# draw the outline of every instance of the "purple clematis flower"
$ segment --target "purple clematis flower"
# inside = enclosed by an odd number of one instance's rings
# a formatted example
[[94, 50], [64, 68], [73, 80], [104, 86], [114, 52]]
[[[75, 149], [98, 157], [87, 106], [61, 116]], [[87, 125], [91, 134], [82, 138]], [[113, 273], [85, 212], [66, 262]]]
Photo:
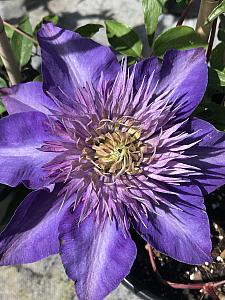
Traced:
[[171, 50], [166, 53], [162, 64], [154, 57], [143, 60], [131, 68], [127, 68], [124, 62], [121, 67], [111, 50], [73, 32], [56, 27], [49, 23], [42, 26], [37, 36], [42, 50], [43, 83], [34, 82], [17, 85], [11, 88], [2, 90], [4, 103], [10, 115], [0, 120], [0, 182], [14, 187], [22, 182], [28, 187], [35, 190], [29, 194], [18, 208], [10, 222], [0, 236], [0, 265], [8, 265], [30, 263], [59, 252], [67, 274], [76, 284], [76, 292], [80, 300], [100, 300], [112, 291], [129, 272], [136, 256], [136, 246], [128, 232], [131, 225], [141, 236], [157, 250], [185, 263], [200, 264], [210, 260], [211, 245], [208, 219], [203, 202], [203, 196], [225, 183], [225, 135], [206, 122], [190, 116], [201, 100], [207, 84], [207, 68], [204, 51], [200, 49], [184, 51]]

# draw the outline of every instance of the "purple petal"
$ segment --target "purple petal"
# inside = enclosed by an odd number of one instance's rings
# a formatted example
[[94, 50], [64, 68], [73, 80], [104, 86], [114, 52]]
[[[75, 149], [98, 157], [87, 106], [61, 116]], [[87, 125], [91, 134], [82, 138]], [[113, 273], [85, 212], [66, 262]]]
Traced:
[[57, 198], [58, 187], [51, 193], [47, 190], [34, 191], [28, 195], [20, 205], [9, 223], [0, 236], [0, 265], [13, 265], [18, 264], [31, 263], [53, 254], [57, 254], [59, 249], [58, 234], [58, 229], [59, 223], [62, 217], [71, 202], [67, 201], [62, 207], [60, 211], [60, 209], [63, 199]]
[[158, 59], [155, 57], [150, 57], [139, 62], [134, 66], [131, 67], [131, 73], [134, 68], [135, 68], [134, 85], [135, 90], [138, 91], [142, 83], [145, 78], [148, 79], [154, 72], [154, 76], [152, 82], [152, 87], [153, 89], [156, 84], [158, 79], [159, 71], [160, 68], [159, 67]]
[[167, 194], [167, 200], [176, 207], [168, 207], [162, 203], [154, 207], [154, 211], [149, 216], [148, 221], [144, 215], [142, 217], [145, 222], [146, 228], [143, 224], [134, 222], [133, 224], [135, 228], [149, 244], [153, 246], [157, 250], [181, 262], [192, 264], [203, 264], [204, 262], [211, 261], [211, 246], [209, 224], [202, 197], [201, 192], [198, 187], [194, 186], [180, 187], [174, 192], [179, 193], [179, 197]]
[[94, 212], [78, 226], [80, 212], [78, 207], [74, 213], [67, 211], [59, 227], [60, 237], [60, 253], [67, 275], [76, 282], [76, 293], [80, 299], [86, 299], [99, 300], [103, 299], [114, 289], [118, 286], [121, 281], [129, 272], [136, 256], [136, 247], [130, 236], [125, 237], [119, 228], [116, 227], [115, 221], [111, 222], [108, 218], [106, 221], [103, 229], [98, 226], [95, 221]]
[[214, 126], [207, 122], [196, 118], [192, 118], [187, 126], [186, 130], [190, 133], [195, 133], [194, 139], [201, 140], [198, 144], [191, 148], [187, 151], [189, 155], [193, 155], [196, 156], [192, 158], [189, 163], [190, 164], [200, 168], [203, 175], [196, 177], [196, 181], [199, 182], [203, 193], [205, 194], [209, 193], [213, 191], [217, 188], [225, 184], [225, 133], [217, 130]]
[[26, 112], [24, 113], [14, 114], [0, 120], [0, 182], [11, 186], [15, 186], [22, 182], [27, 186], [34, 189], [48, 185], [49, 181], [46, 176], [42, 167], [43, 165], [55, 157], [56, 153], [44, 152], [38, 150], [42, 145], [44, 141], [52, 140], [52, 136], [46, 123], [48, 120], [46, 116], [39, 112]]
[[32, 111], [39, 111], [48, 114], [50, 113], [49, 109], [56, 109], [56, 106], [52, 100], [44, 94], [42, 87], [42, 82], [28, 82], [30, 83], [19, 84], [14, 86], [10, 88], [5, 88], [0, 90], [0, 93], [4, 95], [2, 98], [4, 104], [9, 114]]
[[[38, 31], [38, 40], [40, 44], [42, 52], [42, 69], [45, 89], [51, 92], [53, 87], [57, 87], [70, 97], [74, 98], [77, 85], [85, 86], [87, 82], [96, 86], [100, 78], [102, 72], [103, 72], [105, 80], [114, 80], [120, 69], [120, 65], [117, 61], [116, 57], [110, 49], [95, 42], [90, 39], [85, 38], [74, 32], [57, 27], [50, 23], [42, 24], [42, 28]], [[55, 90], [53, 89], [55, 96], [57, 96]]]
[[170, 103], [174, 103], [174, 108], [180, 105], [180, 107], [176, 114], [178, 118], [184, 119], [190, 115], [194, 110], [200, 102], [204, 94], [207, 84], [208, 75], [205, 53], [203, 49], [197, 48], [199, 49], [185, 50], [180, 51], [176, 50], [170, 50], [165, 54], [163, 62], [160, 73], [160, 77], [159, 82], [157, 88], [155, 92], [155, 99], [163, 93], [169, 93], [165, 98], [166, 102], [170, 98]]

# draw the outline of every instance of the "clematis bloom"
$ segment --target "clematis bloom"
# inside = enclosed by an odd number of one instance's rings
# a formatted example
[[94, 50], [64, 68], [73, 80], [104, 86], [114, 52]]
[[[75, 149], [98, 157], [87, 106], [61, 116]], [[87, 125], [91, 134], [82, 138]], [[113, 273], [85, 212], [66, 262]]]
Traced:
[[111, 292], [129, 272], [136, 256], [136, 247], [129, 232], [131, 226], [149, 243], [157, 250], [180, 261], [191, 264], [200, 264], [211, 260], [211, 246], [208, 220], [203, 201], [203, 196], [225, 183], [225, 136], [210, 124], [190, 116], [203, 97], [207, 83], [207, 67], [203, 48], [184, 51], [171, 50], [167, 52], [162, 63], [153, 57], [141, 61], [129, 69], [124, 61], [121, 66], [110, 49], [78, 34], [47, 23], [38, 31], [38, 38], [42, 53], [42, 67], [43, 83], [33, 82], [17, 85], [11, 88], [2, 89], [3, 101], [9, 113], [7, 117], [0, 120], [0, 182], [12, 186], [22, 183], [34, 190], [24, 199], [0, 237], [0, 265], [9, 265], [31, 263], [53, 254], [60, 253], [67, 275], [76, 282], [76, 292], [80, 300], [101, 300]]

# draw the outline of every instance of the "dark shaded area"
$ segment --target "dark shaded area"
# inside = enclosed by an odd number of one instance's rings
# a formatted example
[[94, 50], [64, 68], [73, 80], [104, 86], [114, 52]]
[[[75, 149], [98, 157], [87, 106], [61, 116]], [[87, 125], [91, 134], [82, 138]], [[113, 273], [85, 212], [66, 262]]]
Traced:
[[[186, 5], [181, 2], [182, 3], [177, 3], [176, 0], [169, 0], [165, 5], [164, 13], [169, 13], [175, 15], [179, 17], [183, 10], [186, 6]], [[186, 18], [197, 18], [198, 13], [200, 5], [200, 0], [195, 0], [193, 5], [188, 14]]]
[[16, 209], [23, 200], [31, 191], [24, 186], [25, 185], [20, 184], [19, 186], [12, 188], [14, 187], [9, 187], [4, 185], [0, 185], [0, 206], [1, 204], [0, 217], [1, 222], [0, 225], [0, 229], [1, 229], [8, 223]]

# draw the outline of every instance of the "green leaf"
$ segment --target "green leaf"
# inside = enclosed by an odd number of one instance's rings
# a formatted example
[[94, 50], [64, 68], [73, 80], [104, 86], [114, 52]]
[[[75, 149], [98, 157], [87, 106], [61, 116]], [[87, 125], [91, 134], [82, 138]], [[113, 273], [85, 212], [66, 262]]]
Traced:
[[215, 69], [209, 68], [208, 77], [208, 85], [214, 86], [225, 87], [225, 72], [220, 71]]
[[163, 33], [157, 37], [153, 45], [153, 53], [158, 56], [161, 57], [168, 50], [174, 48], [172, 49], [182, 50], [195, 48], [202, 47], [207, 47], [207, 43], [202, 40], [197, 34], [194, 30], [193, 28], [186, 26], [177, 26], [179, 27], [172, 28]]
[[[32, 51], [32, 47], [33, 45], [32, 41], [28, 39], [22, 35], [17, 32], [14, 31], [11, 41], [12, 50], [13, 50], [15, 57], [17, 61], [21, 67], [27, 64], [30, 59]], [[32, 28], [28, 17], [24, 16], [19, 23], [19, 24], [18, 28], [32, 36]]]
[[6, 110], [3, 104], [0, 102], [0, 115], [4, 113]]
[[[0, 88], [7, 87], [7, 83], [6, 82], [3, 78], [0, 77]], [[6, 110], [1, 101], [1, 96], [0, 98], [0, 114], [4, 113]]]
[[210, 15], [209, 15], [207, 20], [206, 23], [207, 24], [213, 21], [214, 20], [220, 15], [224, 13], [225, 13], [225, 0], [222, 0], [213, 10]]
[[9, 28], [6, 24], [4, 27], [6, 34], [9, 39], [11, 39], [14, 32], [14, 31], [10, 26]]
[[7, 85], [6, 81], [2, 78], [0, 76], [0, 88], [7, 87]]
[[[14, 30], [10, 27], [9, 27], [6, 25], [4, 25], [4, 29], [9, 40], [10, 38], [11, 40]], [[1, 57], [0, 58], [0, 67], [4, 66], [3, 65], [3, 63]]]
[[158, 24], [158, 19], [162, 12], [164, 6], [167, 0], [142, 0], [142, 4], [144, 12], [144, 21], [147, 34], [150, 46], [152, 45], [153, 37]]
[[91, 38], [94, 34], [96, 34], [102, 27], [103, 29], [103, 25], [99, 24], [87, 24], [85, 25], [75, 29], [75, 33], [76, 32], [85, 37]]
[[59, 17], [57, 15], [53, 14], [50, 14], [48, 15], [44, 17], [43, 16], [42, 22], [50, 22], [54, 24], [54, 25], [58, 25], [57, 24], [59, 20]]
[[37, 75], [33, 80], [33, 81], [38, 82], [42, 82], [43, 80], [43, 79], [41, 74]]
[[220, 15], [220, 21], [218, 31], [218, 35], [217, 35], [219, 40], [225, 43], [225, 17], [224, 15]]
[[57, 15], [51, 14], [49, 15], [48, 15], [42, 18], [42, 19], [36, 26], [33, 33], [33, 36], [36, 38], [37, 31], [40, 29], [44, 21], [45, 22], [50, 22], [56, 25], [57, 25], [59, 18]]
[[6, 109], [1, 101], [0, 102], [0, 115], [2, 115], [6, 110]]
[[126, 25], [118, 22], [110, 20], [105, 21], [107, 37], [109, 42], [114, 49], [118, 52], [124, 54], [128, 56], [136, 57], [140, 57], [142, 52], [142, 43], [138, 36], [133, 29]]
[[213, 50], [211, 54], [210, 63], [211, 67], [214, 69], [220, 70], [221, 71], [225, 71], [225, 56], [224, 58], [225, 50], [225, 43], [219, 43]]

